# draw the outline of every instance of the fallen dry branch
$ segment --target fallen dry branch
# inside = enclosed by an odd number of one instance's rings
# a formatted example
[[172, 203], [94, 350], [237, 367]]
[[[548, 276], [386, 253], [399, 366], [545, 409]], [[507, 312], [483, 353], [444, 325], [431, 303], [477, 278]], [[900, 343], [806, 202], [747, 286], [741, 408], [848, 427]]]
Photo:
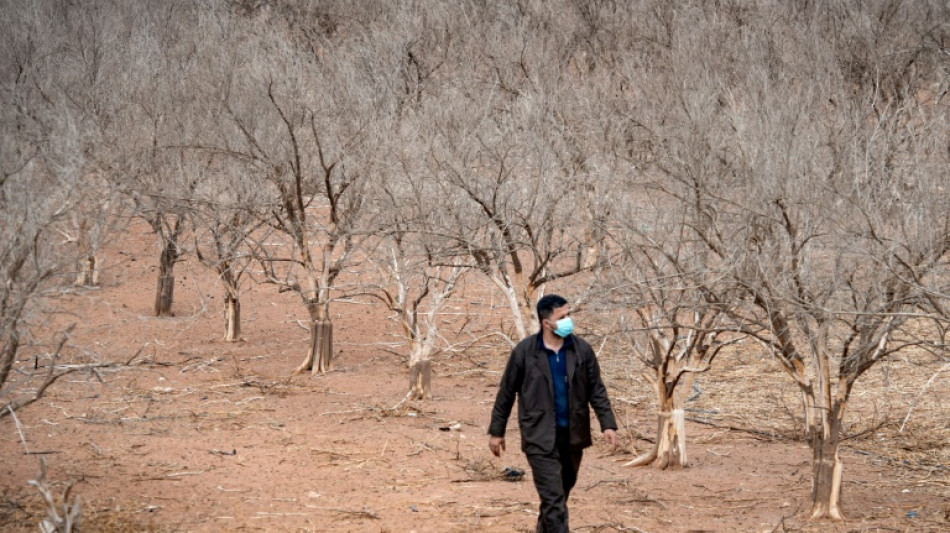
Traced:
[[258, 511], [253, 518], [281, 517], [290, 516], [307, 516], [309, 513], [297, 512], [270, 512]]
[[357, 510], [333, 507], [322, 507], [307, 505], [306, 508], [328, 511], [337, 513], [350, 515], [363, 518], [367, 518], [375, 520], [379, 520], [381, 518], [374, 512], [365, 507], [361, 510]]
[[40, 533], [71, 533], [75, 531], [79, 531], [81, 514], [81, 500], [78, 496], [70, 497], [74, 483], [68, 484], [64, 494], [61, 506], [57, 504], [56, 500], [47, 486], [46, 477], [47, 472], [45, 459], [40, 457], [40, 472], [36, 479], [28, 481], [28, 484], [36, 488], [41, 494], [46, 504], [46, 516], [40, 524]]
[[765, 440], [772, 441], [785, 440], [789, 438], [779, 434], [726, 424], [719, 424], [698, 419], [687, 416], [686, 420], [696, 423], [720, 429], [726, 429], [739, 432], [747, 433]]
[[154, 481], [163, 481], [167, 480], [174, 481], [178, 481], [180, 477], [199, 475], [206, 471], [183, 471], [181, 472], [176, 472], [170, 473], [160, 476], [141, 477], [132, 479], [133, 482]]
[[660, 501], [655, 499], [648, 496], [634, 496], [634, 497], [615, 500], [616, 504], [643, 503], [650, 504], [654, 504], [658, 506], [662, 509], [667, 509], [666, 505]]
[[524, 470], [512, 467], [506, 467], [500, 471], [488, 460], [470, 460], [464, 462], [461, 466], [468, 476], [467, 478], [450, 480], [451, 483], [462, 483], [496, 481], [517, 482], [523, 481], [525, 474]]
[[950, 370], [950, 362], [936, 371], [925, 383], [913, 401], [899, 428], [898, 432], [902, 434], [913, 412], [916, 408], [920, 400], [938, 376], [940, 374], [945, 371]]
[[413, 442], [417, 449], [413, 452], [406, 454], [408, 456], [414, 456], [419, 455], [426, 451], [434, 451], [432, 452], [441, 451], [445, 451], [443, 448], [435, 447], [423, 442]]
[[929, 472], [936, 471], [942, 471], [947, 472], [950, 468], [941, 464], [929, 466], [916, 463], [907, 458], [892, 457], [864, 450], [846, 447], [842, 446], [842, 450], [849, 450], [856, 454], [867, 456], [880, 461], [886, 465], [912, 471], [925, 471]]
[[495, 479], [499, 479], [501, 475], [490, 461], [486, 460], [470, 460], [463, 463], [461, 466], [468, 476], [466, 479], [452, 480], [453, 483], [488, 481]]
[[244, 493], [251, 492], [251, 489], [227, 489], [220, 485], [216, 487], [219, 491], [223, 492], [234, 493]]
[[[0, 410], [0, 420], [14, 412], [35, 402], [44, 396], [47, 389], [62, 377], [75, 372], [86, 371], [93, 371], [98, 368], [116, 366], [115, 363], [94, 363], [90, 364], [62, 366], [50, 363], [44, 380], [32, 395], [7, 402]], [[59, 356], [68, 339], [71, 332], [74, 328], [75, 323], [67, 328], [50, 358], [50, 361], [55, 361]], [[138, 351], [130, 361], [137, 357]]]
[[317, 416], [340, 415], [354, 414], [359, 415], [340, 420], [340, 423], [345, 423], [370, 418], [378, 420], [389, 417], [396, 417], [407, 416], [412, 418], [416, 418], [420, 416], [433, 416], [436, 412], [422, 410], [413, 405], [405, 402], [410, 399], [408, 394], [391, 407], [375, 405], [343, 410], [321, 412]]
[[502, 516], [517, 512], [526, 511], [530, 511], [534, 508], [534, 504], [529, 502], [516, 502], [508, 503], [504, 502], [492, 501], [490, 506], [486, 507], [475, 505], [467, 506], [474, 511], [474, 515], [480, 518], [488, 518]]
[[631, 526], [626, 526], [619, 522], [608, 522], [610, 523], [605, 523], [580, 526], [572, 529], [578, 531], [586, 530], [595, 531], [599, 531], [605, 529], [609, 529], [623, 532], [644, 533], [648, 533], [644, 530]]
[[329, 455], [332, 457], [347, 458], [358, 454], [349, 452], [345, 452], [337, 450], [330, 449], [316, 448], [309, 448], [309, 455]]
[[170, 478], [184, 476], [200, 475], [206, 471], [183, 471], [181, 472], [177, 472], [166, 474], [165, 478], [166, 477]]
[[621, 478], [617, 479], [606, 479], [600, 480], [585, 487], [585, 491], [588, 491], [601, 485], [616, 484], [626, 487], [629, 486], [629, 480], [626, 478]]

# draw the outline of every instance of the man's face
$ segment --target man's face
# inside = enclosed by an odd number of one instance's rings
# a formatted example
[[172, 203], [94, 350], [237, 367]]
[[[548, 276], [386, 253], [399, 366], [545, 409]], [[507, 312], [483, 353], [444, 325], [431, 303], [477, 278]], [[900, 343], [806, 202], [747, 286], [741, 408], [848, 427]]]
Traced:
[[549, 318], [545, 320], [548, 328], [553, 332], [557, 327], [557, 321], [562, 319], [570, 315], [570, 309], [568, 303], [562, 306], [553, 310], [552, 314]]

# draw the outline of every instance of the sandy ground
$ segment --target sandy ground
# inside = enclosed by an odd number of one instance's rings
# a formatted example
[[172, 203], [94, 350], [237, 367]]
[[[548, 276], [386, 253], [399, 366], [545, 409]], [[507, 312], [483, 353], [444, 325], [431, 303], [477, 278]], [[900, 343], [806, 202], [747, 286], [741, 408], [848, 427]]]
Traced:
[[[141, 234], [109, 252], [101, 287], [64, 296], [62, 321], [80, 320], [74, 341], [107, 358], [127, 359], [142, 347], [134, 367], [91, 375], [71, 375], [48, 391], [46, 399], [19, 412], [23, 439], [10, 416], [0, 421], [0, 530], [35, 531], [43, 513], [39, 496], [26, 482], [36, 476], [39, 456], [47, 460], [51, 488], [59, 495], [70, 482], [84, 501], [84, 531], [311, 531], [394, 532], [533, 531], [538, 501], [531, 480], [505, 481], [500, 474], [506, 466], [527, 469], [512, 417], [506, 454], [497, 460], [488, 452], [486, 430], [496, 385], [507, 354], [503, 348], [440, 356], [434, 363], [433, 400], [402, 403], [408, 376], [403, 349], [391, 345], [393, 326], [377, 306], [349, 302], [335, 306], [336, 370], [323, 376], [289, 375], [303, 358], [308, 334], [298, 324], [306, 315], [294, 296], [251, 284], [243, 299], [243, 341], [223, 343], [219, 291], [212, 277], [190, 260], [179, 264], [174, 318], [151, 317], [157, 255], [149, 235]], [[585, 453], [580, 478], [570, 501], [572, 531], [724, 532], [737, 531], [950, 531], [950, 495], [947, 469], [904, 464], [867, 451], [868, 445], [845, 446], [844, 507], [849, 519], [842, 523], [807, 521], [811, 478], [810, 453], [806, 443], [688, 422], [690, 467], [677, 472], [621, 466], [650, 444], [635, 437], [655, 432], [649, 401], [616, 402], [622, 424], [623, 449], [612, 454], [599, 442]], [[609, 384], [619, 399], [624, 378], [611, 374]]]

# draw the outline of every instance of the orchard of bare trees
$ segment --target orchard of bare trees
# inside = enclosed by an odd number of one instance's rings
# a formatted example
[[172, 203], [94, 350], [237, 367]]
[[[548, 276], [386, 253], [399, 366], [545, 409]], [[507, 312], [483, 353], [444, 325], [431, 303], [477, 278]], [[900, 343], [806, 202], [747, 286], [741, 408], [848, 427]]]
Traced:
[[[175, 314], [176, 264], [194, 260], [218, 278], [221, 338], [230, 342], [242, 338], [242, 294], [251, 289], [292, 293], [306, 313], [310, 342], [299, 347], [300, 364], [285, 374], [334, 370], [334, 309], [342, 301], [381, 305], [398, 326], [410, 400], [431, 398], [433, 356], [458, 350], [483, 333], [501, 354], [537, 328], [533, 303], [555, 286], [589, 315], [590, 334], [609, 339], [631, 356], [631, 379], [645, 379], [655, 392], [656, 444], [629, 465], [688, 467], [683, 408], [697, 375], [715, 381], [718, 356], [739, 343], [759, 345], [800, 391], [800, 436], [812, 447], [811, 519], [842, 519], [847, 469], [839, 454], [856, 383], [874, 367], [893, 357], [948, 359], [950, 317], [950, 8], [940, 1], [546, 1], [486, 2], [201, 0], [194, 2], [3, 0], [0, 6], [0, 418], [13, 417], [65, 375], [124, 366], [137, 354], [106, 354], [71, 340], [83, 320], [51, 320], [65, 294], [97, 290], [100, 248], [136, 224], [151, 229], [155, 258], [154, 315]], [[487, 317], [443, 314], [463, 284], [482, 287], [496, 307], [489, 324], [477, 332], [468, 326]]]

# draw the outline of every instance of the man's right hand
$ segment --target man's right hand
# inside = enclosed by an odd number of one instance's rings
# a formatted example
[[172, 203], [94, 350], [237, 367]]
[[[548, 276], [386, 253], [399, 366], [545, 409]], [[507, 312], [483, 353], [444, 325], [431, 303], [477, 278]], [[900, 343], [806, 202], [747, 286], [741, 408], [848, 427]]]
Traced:
[[490, 438], [489, 445], [491, 452], [497, 457], [501, 457], [501, 452], [505, 450], [505, 437], [491, 436]]

